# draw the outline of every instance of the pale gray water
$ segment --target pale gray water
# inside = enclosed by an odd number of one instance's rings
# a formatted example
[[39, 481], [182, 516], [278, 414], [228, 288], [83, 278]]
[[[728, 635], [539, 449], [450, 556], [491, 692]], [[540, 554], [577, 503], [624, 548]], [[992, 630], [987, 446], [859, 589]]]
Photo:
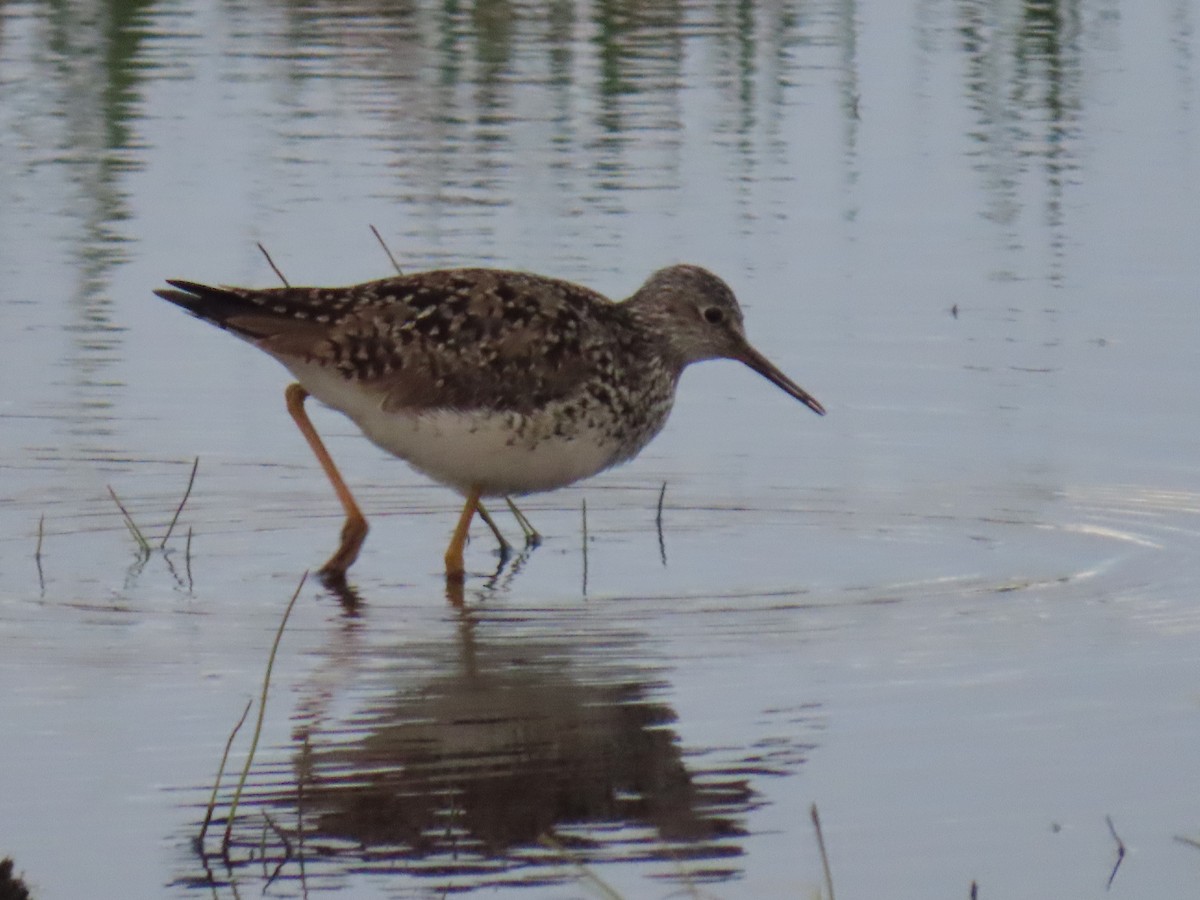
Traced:
[[[267, 895], [419, 896], [519, 884], [521, 896], [600, 896], [595, 876], [626, 896], [813, 897], [823, 884], [808, 808], [819, 805], [839, 897], [967, 897], [1097, 897], [1117, 856], [1106, 815], [1128, 848], [1111, 897], [1193, 897], [1200, 874], [1200, 833], [1200, 415], [1200, 175], [1195, 2], [572, 3], [181, 3], [5, 3], [0, 17], [0, 843], [42, 898], [257, 895], [282, 859]], [[331, 413], [314, 416], [374, 526], [352, 580], [362, 601], [353, 614], [315, 584], [306, 585], [284, 636], [230, 869], [191, 848], [228, 730], [259, 687], [273, 635], [301, 572], [324, 561], [340, 527], [337, 504], [284, 409], [278, 364], [151, 296], [166, 277], [272, 285], [259, 240], [293, 283], [348, 283], [391, 271], [367, 225], [376, 224], [406, 269], [474, 263], [535, 270], [625, 296], [653, 269], [678, 260], [706, 264], [738, 290], [755, 343], [830, 409], [821, 420], [734, 363], [689, 370], [668, 430], [632, 465], [525, 504], [547, 543], [497, 575], [490, 536], [476, 530], [462, 611], [448, 605], [439, 571], [457, 500], [374, 449]], [[197, 455], [200, 473], [167, 552], [141, 561], [105, 486], [112, 485], [151, 537], [162, 536]], [[33, 556], [43, 515], [42, 584]]]

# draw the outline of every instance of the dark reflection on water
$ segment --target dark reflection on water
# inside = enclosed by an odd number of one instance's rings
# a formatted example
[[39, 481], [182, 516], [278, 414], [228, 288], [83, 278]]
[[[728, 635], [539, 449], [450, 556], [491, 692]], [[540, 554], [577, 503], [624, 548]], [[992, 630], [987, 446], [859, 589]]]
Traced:
[[[115, 270], [129, 261], [137, 227], [132, 224], [124, 178], [143, 163], [135, 131], [142, 86], [147, 73], [140, 60], [153, 3], [139, 0], [98, 4], [43, 4], [33, 49], [16, 61], [0, 27], [0, 70], [10, 73], [2, 90], [17, 120], [17, 128], [34, 149], [30, 155], [4, 153], [14, 145], [0, 138], [1, 203], [21, 231], [38, 234], [49, 216], [72, 225], [67, 265], [52, 272], [37, 272], [37, 293], [21, 293], [12, 300], [63, 309], [60, 321], [70, 340], [62, 360], [71, 394], [55, 413], [66, 419], [65, 430], [74, 437], [85, 436], [85, 452], [97, 452], [94, 436], [112, 434], [119, 383], [110, 371], [123, 357], [123, 327], [109, 287]], [[26, 274], [37, 271], [48, 250], [43, 245], [24, 247], [18, 234], [7, 248]], [[59, 189], [48, 195], [29, 192], [32, 185], [46, 183], [45, 169], [58, 173]], [[35, 92], [23, 88], [25, 81], [39, 86]], [[12, 279], [7, 294], [14, 294]]]
[[1077, 0], [1027, 0], [1015, 12], [989, 3], [965, 3], [960, 6], [959, 35], [961, 53], [966, 54], [966, 96], [977, 121], [972, 136], [981, 145], [977, 165], [988, 200], [983, 215], [1000, 226], [1005, 240], [1011, 248], [1020, 248], [1027, 232], [1018, 219], [1026, 212], [1022, 192], [1026, 175], [1031, 175], [1041, 184], [1036, 213], [1048, 230], [1051, 261], [1046, 277], [1051, 284], [1061, 283], [1067, 235], [1063, 197], [1080, 165], [1077, 149], [1080, 144], [1085, 78], [1082, 44], [1082, 4]]
[[[825, 62], [794, 57], [797, 45], [813, 54], [834, 41], [820, 16], [802, 17], [788, 5], [681, 3], [484, 3], [427, 5], [318, 2], [286, 4], [282, 22], [266, 21], [257, 7], [237, 8], [232, 56], [249, 61], [232, 79], [273, 78], [260, 64], [280, 63], [282, 79], [295, 83], [282, 109], [272, 109], [295, 162], [312, 161], [314, 151], [299, 146], [300, 141], [338, 141], [349, 136], [304, 100], [305, 82], [341, 82], [348, 110], [370, 124], [366, 137], [386, 153], [388, 171], [372, 191], [377, 195], [433, 209], [440, 216], [487, 216], [487, 210], [544, 201], [561, 191], [562, 216], [627, 213], [639, 201], [625, 193], [677, 191], [684, 187], [681, 163], [686, 157], [684, 96], [701, 88], [715, 90], [711, 125], [702, 130], [703, 141], [728, 153], [736, 178], [754, 180], [757, 158], [769, 149], [781, 161], [784, 91], [796, 69]], [[428, 225], [412, 239], [428, 241]], [[531, 181], [539, 186], [536, 197], [528, 198]]]
[[[101, 271], [128, 259], [128, 242], [143, 237], [126, 204], [125, 174], [177, 146], [143, 144], [145, 98], [161, 80], [195, 80], [203, 57], [219, 56], [222, 87], [275, 85], [270, 99], [225, 100], [234, 120], [273, 141], [261, 164], [273, 203], [289, 194], [278, 186], [279, 168], [329, 164], [341, 142], [363, 141], [387, 157], [374, 192], [446, 214], [476, 216], [484, 209], [521, 203], [531, 185], [513, 170], [552, 175], [541, 189], [561, 192], [579, 205], [562, 213], [629, 211], [637, 192], [685, 189], [692, 150], [716, 151], [721, 175], [743, 185], [789, 177], [796, 138], [794, 108], [813, 101], [812, 69], [835, 70], [842, 129], [842, 161], [851, 185], [860, 167], [858, 133], [873, 100], [859, 95], [867, 60], [858, 51], [864, 12], [854, 3], [551, 2], [398, 3], [309, 0], [271, 4], [224, 4], [213, 20], [201, 7], [165, 8], [148, 0], [129, 0], [86, 7], [30, 4], [46, 18], [17, 57], [50, 92], [49, 114], [60, 122], [50, 155], [24, 160], [25, 148], [0, 138], [9, 174], [22, 163], [60, 167], [81, 194], [62, 210], [78, 222], [79, 270], [88, 294], [101, 293]], [[1053, 229], [1056, 255], [1065, 241], [1063, 191], [1078, 167], [1089, 72], [1082, 0], [1028, 0], [1018, 5], [973, 2], [916, 5], [918, 44], [932, 63], [943, 44], [964, 55], [961, 94], [973, 115], [969, 136], [977, 142], [985, 196], [981, 211], [1019, 247], [1023, 177], [1033, 174], [1042, 184], [1041, 219]], [[1188, 73], [1188, 16], [1178, 13], [1168, 53], [1180, 54], [1183, 75]], [[43, 98], [13, 83], [14, 104], [29, 114], [46, 114]], [[744, 217], [763, 216], [761, 193], [741, 191]], [[1093, 17], [1094, 41], [1104, 42], [1116, 15]], [[703, 117], [687, 105], [700, 90], [706, 92]], [[326, 190], [304, 199], [330, 204], [338, 200]], [[853, 219], [860, 197], [845, 212]]]
[[752, 775], [785, 774], [802, 764], [811, 744], [763, 759], [762, 748], [747, 748], [739, 765], [707, 763], [703, 751], [685, 751], [672, 727], [677, 714], [661, 698], [666, 686], [651, 666], [637, 667], [639, 635], [627, 633], [543, 635], [523, 633], [526, 612], [493, 614], [478, 607], [456, 610], [456, 635], [446, 641], [364, 649], [361, 620], [349, 619], [296, 711], [292, 758], [255, 766], [234, 828], [229, 870], [208, 859], [203, 872], [182, 877], [182, 883], [243, 882], [271, 872], [277, 892], [286, 880], [328, 888], [361, 873], [405, 874], [442, 888], [544, 884], [579, 877], [580, 868], [607, 862], [666, 862], [665, 875], [689, 882], [719, 880], [737, 875], [746, 814], [762, 800], [749, 784]]
[[120, 227], [129, 217], [121, 176], [139, 167], [138, 144], [133, 131], [145, 73], [139, 60], [153, 3], [143, 0], [128, 0], [85, 7], [49, 4], [42, 34], [42, 52], [31, 57], [36, 76], [54, 89], [48, 113], [59, 126], [54, 145], [42, 149], [50, 155], [39, 160], [39, 164], [63, 165], [78, 192], [69, 208], [70, 214], [82, 222], [79, 258], [84, 293], [93, 294], [102, 286], [102, 271], [128, 259], [121, 246], [131, 236]]
[[[200, 75], [205, 58], [219, 58], [219, 106], [230, 134], [246, 130], [269, 143], [254, 166], [252, 195], [270, 207], [315, 201], [332, 208], [344, 197], [335, 182], [346, 173], [370, 180], [369, 195], [414, 206], [417, 222], [402, 238], [429, 259], [431, 239], [450, 216], [486, 236], [501, 209], [544, 202], [560, 223], [581, 215], [637, 212], [647, 191], [669, 209], [678, 193], [712, 178], [733, 182], [741, 219], [770, 221], [788, 210], [753, 185], [794, 179], [804, 130], [831, 126], [814, 105], [813, 70], [835, 70], [847, 221], [858, 216], [861, 124], [873, 120], [872, 98], [859, 96], [866, 68], [879, 63], [859, 53], [862, 12], [855, 3], [780, 4], [505, 2], [462, 4], [292, 2], [272, 4], [224, 4], [212, 18], [201, 8], [166, 9], [146, 0], [101, 4], [82, 17], [77, 7], [48, 6], [47, 26], [14, 51], [0, 28], [0, 52], [33, 66], [32, 78], [51, 90], [50, 113], [61, 121], [50, 157], [25, 159], [27, 150], [0, 137], [0, 161], [9, 175], [24, 165], [53, 165], [80, 191], [61, 211], [75, 221], [80, 291], [88, 299], [104, 296], [104, 272], [125, 261], [146, 234], [127, 204], [125, 175], [164, 155], [195, 153], [163, 136], [146, 145], [146, 99], [162, 83], [184, 80], [207, 92]], [[1032, 208], [1050, 232], [1053, 283], [1059, 281], [1066, 238], [1064, 192], [1079, 168], [1089, 71], [1081, 0], [1028, 0], [1018, 6], [976, 2], [916, 5], [918, 45], [932, 64], [942, 48], [965, 55], [959, 101], [970, 109], [982, 186], [978, 212], [998, 225], [1007, 249], [1021, 249], [1032, 232], [1019, 221]], [[44, 99], [15, 85], [13, 103], [30, 114], [44, 113]], [[1187, 18], [1180, 16], [1173, 48], [1187, 73]], [[301, 175], [301, 168], [332, 166], [338, 173]], [[603, 226], [582, 227], [594, 248]], [[81, 318], [108, 323], [106, 309]], [[179, 190], [179, 203], [194, 203], [193, 191]], [[1105, 15], [1091, 26], [1104, 41]], [[252, 89], [264, 83], [273, 89], [267, 98]]]

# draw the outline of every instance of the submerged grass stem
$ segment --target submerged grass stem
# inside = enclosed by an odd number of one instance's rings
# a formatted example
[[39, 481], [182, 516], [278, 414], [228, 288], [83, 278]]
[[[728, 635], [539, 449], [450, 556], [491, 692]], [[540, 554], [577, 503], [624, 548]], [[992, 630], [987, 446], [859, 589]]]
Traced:
[[139, 552], [144, 556], [149, 556], [151, 548], [148, 542], [111, 486], [107, 486], [108, 492], [116, 504], [122, 515], [126, 526], [137, 543], [139, 548]]
[[835, 896], [830, 863], [827, 852], [817, 806], [814, 801], [810, 809], [810, 815], [815, 829], [820, 857], [822, 864], [829, 900], [835, 900]]
[[42, 564], [42, 552], [44, 533], [44, 512], [39, 518], [36, 544], [34, 557], [39, 579], [40, 590], [44, 593], [45, 587], [44, 572]]
[[165, 533], [159, 545], [160, 549], [165, 548], [166, 544], [178, 521], [180, 515], [191, 493], [197, 473], [199, 461], [198, 455], [194, 461], [184, 494], [177, 507]]
[[247, 701], [241, 716], [228, 736], [220, 762], [217, 774], [206, 810], [205, 817], [197, 840], [198, 846], [202, 848], [208, 828], [211, 823], [217, 799], [219, 789], [233, 741], [243, 725], [247, 717], [254, 699], [250, 697]]
[[250, 748], [231, 802], [222, 845], [224, 853], [228, 853], [236, 812], [254, 757], [261, 734], [270, 684], [271, 675], [278, 648], [288, 620], [308, 576], [307, 569], [303, 574], [286, 608], [276, 633], [268, 659], [259, 701], [258, 714]]

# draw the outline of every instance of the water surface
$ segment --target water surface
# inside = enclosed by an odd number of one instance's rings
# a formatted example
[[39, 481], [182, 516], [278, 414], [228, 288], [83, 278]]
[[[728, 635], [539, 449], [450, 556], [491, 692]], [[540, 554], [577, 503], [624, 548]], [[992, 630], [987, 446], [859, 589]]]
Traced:
[[[1124, 846], [1112, 896], [1193, 896], [1200, 834], [1197, 584], [1200, 580], [1200, 406], [1196, 10], [1193, 2], [447, 3], [180, 3], [8, 3], [0, 11], [0, 637], [0, 854], [11, 854], [40, 897], [299, 896], [320, 888], [368, 898], [493, 891], [532, 896], [647, 896], [809, 896], [824, 888], [809, 807], [818, 804], [839, 896], [1014, 896], [1097, 896]], [[494, 264], [573, 279], [620, 298], [662, 264], [700, 262], [731, 282], [757, 345], [830, 409], [820, 420], [736, 363], [703, 364], [686, 373], [669, 427], [634, 463], [524, 505], [546, 542], [503, 566], [486, 531], [475, 532], [461, 604], [449, 603], [439, 570], [457, 499], [376, 450], [333, 413], [313, 414], [374, 526], [345, 598], [306, 582], [280, 644], [261, 739], [225, 861], [218, 853], [229, 782], [202, 855], [193, 846], [226, 737], [260, 683], [288, 597], [336, 541], [339, 508], [281, 403], [287, 374], [268, 358], [152, 297], [168, 276], [232, 284], [276, 284], [258, 241], [293, 284], [344, 284], [390, 273], [374, 224], [404, 268]], [[107, 490], [110, 485], [157, 548], [199, 456], [196, 484], [164, 549], [140, 554]], [[230, 755], [239, 770], [250, 743], [244, 728]]]

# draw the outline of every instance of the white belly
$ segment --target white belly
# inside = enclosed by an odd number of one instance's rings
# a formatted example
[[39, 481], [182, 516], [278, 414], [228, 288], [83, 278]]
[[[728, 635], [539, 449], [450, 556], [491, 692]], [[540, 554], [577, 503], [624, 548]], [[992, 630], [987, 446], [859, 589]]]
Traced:
[[384, 412], [380, 395], [365, 390], [335, 373], [313, 366], [292, 364], [287, 366], [310, 394], [351, 418], [374, 444], [406, 461], [422, 473], [465, 494], [473, 485], [481, 485], [485, 496], [532, 493], [560, 488], [595, 474], [627, 457], [599, 428], [583, 428], [567, 436], [556, 435], [554, 408], [528, 416], [477, 411]]
[[403, 459], [428, 476], [464, 493], [473, 485], [481, 485], [485, 495], [520, 494], [550, 490], [562, 487], [602, 471], [615, 461], [613, 449], [600, 443], [601, 435], [584, 432], [568, 439], [548, 434], [538, 435], [537, 421], [514, 421], [516, 417], [472, 412], [435, 411], [418, 415], [391, 415], [355, 421], [375, 444]]

